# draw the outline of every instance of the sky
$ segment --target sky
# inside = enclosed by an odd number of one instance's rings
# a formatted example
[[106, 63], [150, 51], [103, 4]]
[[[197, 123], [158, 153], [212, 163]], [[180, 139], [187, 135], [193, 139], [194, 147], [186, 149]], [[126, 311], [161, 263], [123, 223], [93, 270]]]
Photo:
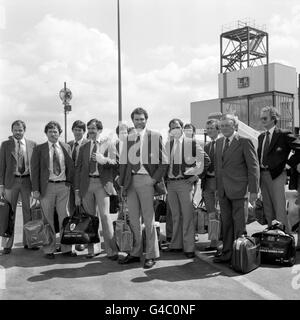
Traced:
[[[18, 118], [27, 123], [27, 137], [40, 143], [47, 139], [43, 133], [46, 122], [56, 119], [63, 127], [64, 123], [63, 106], [58, 95], [65, 82], [74, 95], [71, 101], [72, 110], [68, 115], [68, 141], [72, 138], [71, 125], [77, 118], [85, 122], [95, 117], [102, 121], [105, 133], [116, 128], [118, 121], [117, 29], [117, 0], [0, 0], [0, 142], [7, 138], [11, 132], [11, 123]], [[238, 20], [251, 19], [258, 26], [265, 25], [269, 36], [269, 50], [270, 62], [278, 62], [293, 66], [300, 70], [300, 2], [296, 0], [254, 0], [250, 1], [230, 0], [223, 1], [217, 0], [120, 0], [121, 30], [122, 82], [123, 120], [131, 125], [130, 112], [137, 107], [144, 107], [149, 113], [148, 127], [160, 131], [167, 129], [169, 121], [173, 118], [179, 118], [186, 122], [190, 122], [190, 102], [201, 100], [218, 98], [217, 79], [220, 67], [219, 50], [219, 39], [223, 26], [233, 25]]]

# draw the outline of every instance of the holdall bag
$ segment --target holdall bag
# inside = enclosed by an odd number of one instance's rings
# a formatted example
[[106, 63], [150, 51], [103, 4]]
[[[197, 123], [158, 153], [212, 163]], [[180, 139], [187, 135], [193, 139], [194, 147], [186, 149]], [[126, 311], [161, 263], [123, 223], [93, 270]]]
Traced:
[[261, 232], [257, 232], [251, 236], [257, 238], [260, 243], [261, 262], [267, 264], [276, 264], [288, 266], [294, 266], [296, 259], [296, 251], [295, 240], [293, 235], [289, 234], [284, 231], [284, 226], [280, 223], [275, 223], [275, 224], [267, 228]]
[[63, 221], [62, 227], [62, 231], [61, 244], [70, 244], [68, 245], [76, 244], [99, 243], [100, 241], [98, 232], [99, 226], [99, 217], [88, 214], [82, 206], [76, 206], [75, 213], [71, 216], [65, 217]]
[[234, 270], [241, 273], [247, 273], [255, 269], [260, 266], [261, 262], [260, 246], [259, 242], [256, 238], [243, 235], [234, 241], [233, 246], [233, 250], [231, 263]]
[[204, 200], [203, 197], [197, 206], [196, 207], [194, 202], [193, 200], [194, 210], [194, 220], [195, 232], [200, 234], [204, 234], [208, 232], [208, 225], [209, 223], [208, 218], [208, 214], [204, 204]]
[[31, 218], [32, 222], [34, 220], [45, 220], [44, 217], [40, 202], [39, 200], [34, 199], [32, 202], [30, 209]]
[[41, 246], [44, 244], [44, 236], [43, 234], [44, 224], [43, 220], [39, 219], [40, 220], [35, 220], [27, 222], [24, 226], [24, 230], [27, 244], [29, 248]]
[[121, 213], [122, 219], [117, 219], [119, 220], [114, 221], [113, 226], [114, 224], [114, 234], [117, 246], [120, 252], [129, 252], [132, 250], [133, 246], [133, 234], [129, 225], [128, 220], [128, 209], [123, 199], [121, 206]]
[[13, 233], [14, 229], [14, 212], [13, 212], [11, 204], [2, 196], [0, 199], [0, 236], [5, 237], [11, 237]]
[[208, 240], [220, 240], [221, 228], [221, 223], [219, 215], [217, 212], [213, 212], [208, 214], [209, 215], [208, 230]]

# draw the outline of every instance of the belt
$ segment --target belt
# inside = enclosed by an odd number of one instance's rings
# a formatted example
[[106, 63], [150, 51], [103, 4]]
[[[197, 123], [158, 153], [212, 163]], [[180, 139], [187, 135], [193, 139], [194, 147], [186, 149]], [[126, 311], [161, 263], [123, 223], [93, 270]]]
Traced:
[[269, 171], [269, 168], [264, 168], [260, 167], [260, 171]]
[[48, 180], [49, 183], [60, 183], [67, 182], [64, 180], [60, 180], [56, 181], [52, 180]]
[[90, 178], [100, 178], [100, 176], [98, 175], [89, 175]]
[[187, 178], [181, 177], [177, 178], [170, 178], [167, 180], [171, 181], [175, 181], [184, 180]]
[[31, 175], [29, 174], [25, 175], [15, 175], [15, 177], [19, 178], [23, 178], [28, 177]]

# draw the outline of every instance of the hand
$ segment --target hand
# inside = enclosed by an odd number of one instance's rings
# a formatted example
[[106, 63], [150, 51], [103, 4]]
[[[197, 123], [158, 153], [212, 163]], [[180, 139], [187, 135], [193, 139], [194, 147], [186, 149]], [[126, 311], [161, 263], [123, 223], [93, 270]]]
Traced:
[[75, 191], [75, 204], [76, 206], [80, 206], [81, 204], [81, 198], [78, 191]]
[[185, 182], [189, 184], [192, 184], [200, 179], [199, 178], [198, 176], [191, 176], [191, 177], [185, 180]]
[[107, 163], [107, 159], [100, 153], [93, 153], [92, 156], [92, 160], [97, 162], [102, 165], [106, 164]]
[[37, 200], [41, 199], [40, 198], [40, 192], [38, 191], [34, 191], [33, 194], [33, 198]]
[[298, 172], [299, 174], [300, 172], [300, 163], [299, 163], [296, 168]]
[[257, 193], [250, 193], [249, 202], [253, 207], [255, 205], [255, 201], [256, 201], [258, 197], [257, 198]]
[[152, 185], [155, 185], [157, 181], [156, 180], [156, 179], [151, 178], [152, 182]]

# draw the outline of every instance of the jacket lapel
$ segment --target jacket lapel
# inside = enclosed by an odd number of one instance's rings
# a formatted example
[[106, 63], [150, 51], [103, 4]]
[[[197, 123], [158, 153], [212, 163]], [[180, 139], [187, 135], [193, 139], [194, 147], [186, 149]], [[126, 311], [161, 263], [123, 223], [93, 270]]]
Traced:
[[224, 163], [226, 162], [235, 150], [239, 145], [240, 144], [239, 141], [239, 135], [237, 134], [235, 134], [233, 138], [231, 143], [230, 143], [229, 147], [224, 156]]
[[45, 159], [48, 169], [50, 166], [49, 167], [50, 163], [49, 150], [49, 146], [47, 141], [46, 143], [44, 143], [42, 150], [42, 157]]
[[280, 135], [280, 130], [276, 127], [275, 127], [272, 137], [272, 139], [270, 143], [269, 150], [268, 148], [268, 153], [270, 152], [275, 145]]
[[17, 157], [15, 148], [15, 144], [14, 139], [11, 139], [10, 142], [10, 146], [9, 144], [10, 151], [14, 159], [17, 161]]

